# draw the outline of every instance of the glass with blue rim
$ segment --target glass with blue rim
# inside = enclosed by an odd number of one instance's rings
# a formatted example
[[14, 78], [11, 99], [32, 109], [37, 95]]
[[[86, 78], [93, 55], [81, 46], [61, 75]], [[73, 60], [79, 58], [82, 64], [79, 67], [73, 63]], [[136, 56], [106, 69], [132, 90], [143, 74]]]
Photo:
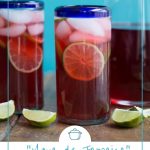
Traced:
[[32, 108], [39, 109], [43, 107], [43, 73], [42, 69], [43, 59], [43, 37], [44, 25], [43, 27], [44, 20], [44, 16], [43, 9], [44, 5], [43, 2], [34, 0], [32, 1], [27, 0], [13, 1], [4, 0], [0, 2], [0, 61], [0, 102], [4, 102], [10, 100], [10, 99], [14, 100], [16, 108], [16, 113], [21, 113], [23, 108], [27, 108], [31, 109]]
[[97, 124], [103, 123], [107, 121], [109, 117], [110, 106], [109, 89], [109, 62], [110, 50], [111, 30], [110, 11], [107, 7], [103, 6], [89, 5], [76, 5], [74, 6], [60, 6], [55, 9], [55, 34], [56, 56], [56, 68], [57, 102], [57, 111], [58, 121], [63, 122], [69, 124], [88, 125]]

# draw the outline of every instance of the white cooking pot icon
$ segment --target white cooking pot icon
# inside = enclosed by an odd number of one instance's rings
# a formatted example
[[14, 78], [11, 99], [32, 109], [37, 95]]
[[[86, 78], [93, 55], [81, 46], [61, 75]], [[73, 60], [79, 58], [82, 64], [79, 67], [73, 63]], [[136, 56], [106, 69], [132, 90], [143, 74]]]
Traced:
[[81, 138], [81, 134], [82, 134], [80, 131], [75, 128], [68, 133], [71, 140], [79, 140]]

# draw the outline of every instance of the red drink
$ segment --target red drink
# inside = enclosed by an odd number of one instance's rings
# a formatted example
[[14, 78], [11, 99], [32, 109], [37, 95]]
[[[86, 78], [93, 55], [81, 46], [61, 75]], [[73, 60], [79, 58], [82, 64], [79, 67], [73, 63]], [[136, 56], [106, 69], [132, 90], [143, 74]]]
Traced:
[[[110, 17], [98, 18], [89, 18], [91, 19], [83, 18], [68, 18], [62, 17], [60, 18], [56, 18], [55, 22], [56, 58], [57, 96], [57, 110], [58, 120], [67, 123], [85, 125], [101, 123], [107, 120], [109, 116], [109, 67], [110, 44], [109, 46], [111, 28], [110, 21]], [[80, 6], [72, 6], [71, 11], [75, 8], [80, 9]], [[88, 30], [85, 28], [84, 22], [89, 24]], [[92, 25], [97, 26], [97, 29], [92, 29], [91, 32]], [[104, 35], [100, 32], [101, 28]], [[95, 35], [98, 33], [100, 35]]]
[[0, 37], [0, 84], [1, 82], [0, 87], [0, 102], [3, 102], [7, 100], [7, 51], [6, 47], [7, 39], [4, 37]]
[[[143, 48], [142, 50], [142, 44], [141, 46], [142, 40], [141, 41], [142, 31], [138, 30], [115, 29], [112, 30], [112, 45], [111, 66], [111, 95], [112, 103], [114, 104], [127, 105], [125, 106], [132, 105], [141, 105], [142, 103], [142, 96], [143, 98], [143, 103], [146, 107], [150, 105], [150, 65], [149, 67], [150, 61], [150, 51], [149, 53], [150, 47], [149, 42], [150, 33], [148, 30], [144, 31], [146, 36], [145, 44]], [[143, 58], [144, 64], [142, 64], [142, 56]], [[143, 70], [143, 77], [142, 76], [142, 68]], [[142, 55], [142, 51], [143, 49], [143, 57]], [[143, 83], [143, 88], [142, 90], [142, 85]], [[143, 81], [142, 83], [142, 77]]]
[[[0, 11], [0, 19], [4, 22], [0, 29], [0, 46], [1, 52], [0, 56], [1, 64], [0, 82], [2, 83], [0, 87], [0, 91], [2, 91], [0, 94], [0, 103], [9, 100], [7, 99], [12, 99], [15, 101], [16, 111], [18, 113], [22, 112], [22, 108], [42, 108], [43, 104], [43, 81], [42, 66], [43, 54], [42, 50], [43, 38], [43, 16], [42, 3], [39, 3], [38, 10], [36, 3], [16, 2], [9, 2], [10, 9], [2, 8]], [[15, 6], [20, 6], [21, 8], [15, 8]], [[6, 4], [6, 2], [2, 2], [2, 5]], [[7, 41], [9, 46], [7, 48]], [[31, 8], [28, 10], [27, 8]]]

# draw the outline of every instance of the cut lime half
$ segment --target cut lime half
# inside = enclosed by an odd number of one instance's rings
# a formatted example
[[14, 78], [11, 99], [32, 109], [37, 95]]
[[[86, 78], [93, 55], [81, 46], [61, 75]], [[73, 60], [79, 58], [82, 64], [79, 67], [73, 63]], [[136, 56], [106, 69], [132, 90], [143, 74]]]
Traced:
[[143, 116], [141, 112], [137, 111], [132, 111], [123, 109], [119, 109], [117, 108], [113, 111], [112, 118], [113, 122], [117, 125], [121, 127], [133, 127], [137, 126], [142, 122], [143, 118]]
[[11, 100], [10, 101], [2, 103], [0, 103], [0, 120], [4, 120], [7, 119], [13, 115], [15, 111], [15, 107], [14, 102], [15, 101]]
[[48, 126], [56, 120], [56, 114], [57, 113], [48, 111], [40, 110], [33, 110], [25, 109], [24, 107], [22, 114], [23, 112], [23, 116], [31, 123], [29, 124], [39, 127], [46, 127]]

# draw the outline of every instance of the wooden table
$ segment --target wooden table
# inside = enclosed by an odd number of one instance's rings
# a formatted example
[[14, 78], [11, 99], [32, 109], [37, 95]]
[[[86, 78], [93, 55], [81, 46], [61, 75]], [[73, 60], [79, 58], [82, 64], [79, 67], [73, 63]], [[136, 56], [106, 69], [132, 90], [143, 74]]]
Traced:
[[[23, 116], [14, 115], [9, 121], [0, 122], [0, 141], [52, 141], [58, 141], [60, 134], [64, 128], [66, 128], [68, 125], [56, 122], [48, 127], [46, 128], [39, 128], [33, 127], [30, 125], [28, 123], [24, 118]], [[113, 125], [111, 118], [108, 122], [100, 125], [86, 126], [83, 127], [87, 129], [91, 136], [92, 141], [142, 141], [142, 140], [146, 141], [150, 141], [150, 119], [145, 120], [140, 126], [133, 128], [119, 128]], [[48, 75], [46, 76], [45, 77], [45, 104], [44, 108], [45, 110], [56, 111], [56, 103], [55, 76], [53, 75]], [[116, 106], [112, 106], [112, 111], [115, 107]]]

